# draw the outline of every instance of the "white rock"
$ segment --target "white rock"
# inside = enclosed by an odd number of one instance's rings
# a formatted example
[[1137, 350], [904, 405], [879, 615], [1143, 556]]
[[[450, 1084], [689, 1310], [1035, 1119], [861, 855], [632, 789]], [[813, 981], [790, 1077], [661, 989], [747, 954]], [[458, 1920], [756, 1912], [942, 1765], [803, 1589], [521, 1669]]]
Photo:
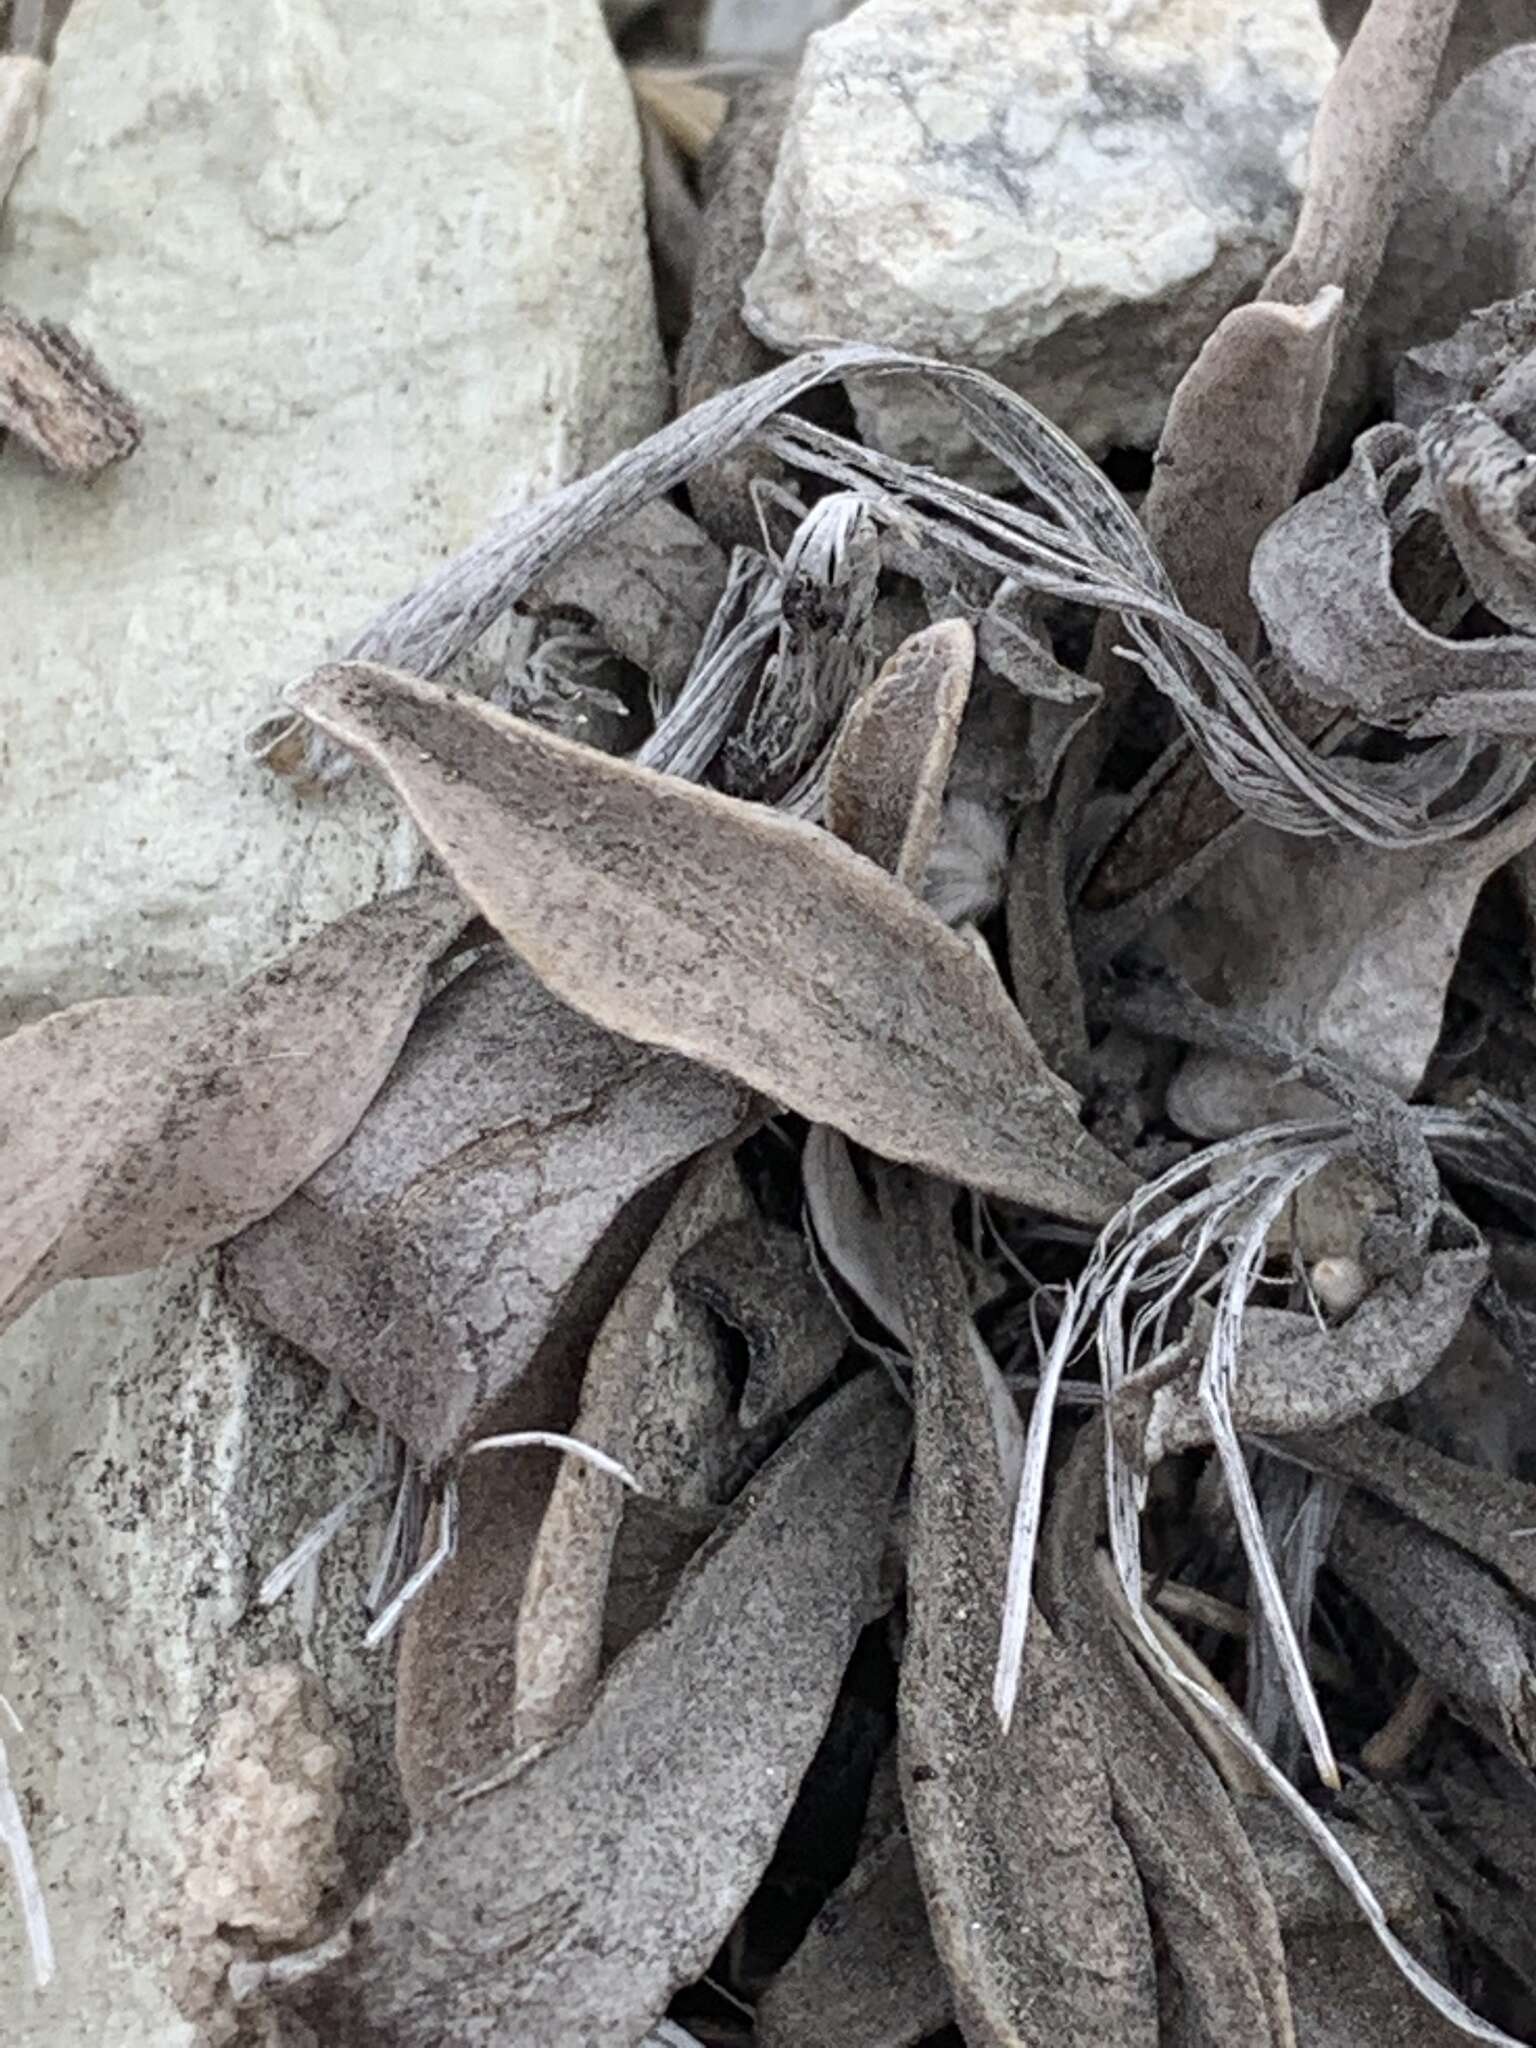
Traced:
[[[632, 106], [594, 0], [465, 0], [450, 26], [427, 0], [203, 0], [195, 7], [75, 0], [51, 82], [41, 138], [13, 191], [0, 248], [0, 289], [32, 314], [68, 321], [143, 411], [141, 452], [87, 490], [51, 479], [15, 449], [0, 458], [0, 991], [10, 1020], [90, 995], [223, 984], [405, 871], [411, 848], [364, 777], [324, 804], [302, 802], [243, 760], [240, 735], [284, 682], [335, 646], [506, 503], [543, 491], [657, 423], [664, 388], [644, 244]], [[246, 1617], [254, 1580], [363, 1469], [370, 1432], [231, 1312], [207, 1265], [66, 1289], [36, 1306], [0, 1346], [0, 1684], [27, 1726], [9, 1747], [52, 1903], [61, 1978], [32, 1998], [7, 1881], [0, 1875], [0, 2002], [7, 2048], [185, 2048], [195, 2037], [170, 2006], [162, 1909], [172, 1904], [197, 1748], [242, 1664], [303, 1651], [321, 1670], [352, 1743], [380, 1755], [389, 1663], [357, 1648], [361, 1537], [325, 1585], [259, 1625]]]
[[[746, 290], [747, 321], [767, 342], [787, 350], [832, 338], [873, 340], [983, 366], [1022, 391], [1092, 450], [1154, 443], [1172, 387], [1220, 316], [1252, 290], [1286, 242], [1299, 198], [1309, 126], [1337, 55], [1311, 0], [930, 0], [872, 0], [809, 43], [765, 216], [765, 252]], [[967, 444], [946, 412], [907, 387], [869, 382], [858, 395], [861, 424], [885, 445], [916, 459], [953, 461]]]

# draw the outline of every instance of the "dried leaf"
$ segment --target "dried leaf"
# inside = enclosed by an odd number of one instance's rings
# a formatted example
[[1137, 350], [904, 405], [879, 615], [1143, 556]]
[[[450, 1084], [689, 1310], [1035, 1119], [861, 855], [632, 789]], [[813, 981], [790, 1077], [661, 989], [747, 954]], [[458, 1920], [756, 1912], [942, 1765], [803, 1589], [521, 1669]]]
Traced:
[[1347, 320], [1354, 322], [1373, 286], [1402, 195], [1405, 176], [1432, 106], [1441, 60], [1459, 0], [1374, 0], [1326, 91], [1310, 134], [1306, 193], [1290, 249], [1264, 283], [1262, 297], [1294, 304], [1313, 298], [1325, 285], [1336, 284], [1343, 289]]
[[654, 697], [668, 705], [677, 697], [692, 667], [694, 655], [726, 586], [726, 564], [718, 548], [688, 517], [665, 499], [641, 507], [618, 525], [593, 536], [581, 550], [564, 558], [522, 598], [523, 607], [541, 619], [575, 612], [590, 618], [610, 648], [648, 675]]
[[[1344, 1900], [1323, 1859], [1277, 1807], [1250, 1805], [1244, 1814], [1284, 1927], [1286, 1964], [1299, 2048], [1381, 2048], [1388, 2043], [1413, 2043], [1415, 2048], [1458, 2048], [1467, 2036], [1425, 2005], [1390, 1962], [1361, 1916]], [[1398, 1931], [1431, 1969], [1445, 1969], [1438, 1918], [1423, 1870], [1404, 1844], [1378, 1836], [1346, 1820], [1337, 1829], [1357, 1865], [1364, 1871]]]
[[970, 1341], [969, 1310], [943, 1188], [888, 1171], [882, 1184], [883, 1204], [893, 1231], [911, 1346], [917, 1434], [912, 1489], [907, 1635], [898, 1703], [903, 1788], [917, 1866], [961, 2027], [973, 2048], [1022, 2048], [1028, 2043], [1153, 2045], [1159, 2036], [1151, 1942], [1136, 1872], [1112, 1811], [1100, 1737], [1081, 1665], [1040, 1618], [1030, 1633], [1020, 1712], [1006, 1734], [989, 1709], [989, 1679], [1007, 1557], [1007, 1496], [996, 1452], [991, 1408]]
[[53, 322], [32, 323], [13, 308], [0, 304], [0, 435], [9, 430], [29, 445], [49, 467], [72, 479], [86, 480], [133, 453], [142, 438], [142, 426], [130, 402], [113, 386], [91, 352], [63, 326]]
[[[649, 1496], [684, 1507], [708, 1506], [720, 1500], [745, 1443], [730, 1420], [731, 1393], [703, 1318], [676, 1286], [676, 1269], [691, 1247], [744, 1215], [749, 1205], [735, 1166], [709, 1156], [694, 1166], [591, 1346], [573, 1434], [623, 1460]], [[537, 1534], [518, 1621], [512, 1747], [516, 1752], [565, 1732], [584, 1717], [599, 1679], [603, 1657], [603, 1627], [615, 1552], [627, 1505], [621, 1489], [578, 1459], [562, 1460]]]
[[1309, 1466], [1360, 1486], [1404, 1515], [1495, 1568], [1519, 1594], [1536, 1606], [1536, 1542], [1521, 1531], [1536, 1527], [1536, 1486], [1459, 1461], [1400, 1431], [1363, 1418], [1339, 1428], [1287, 1438], [1278, 1448]]
[[847, 1344], [846, 1326], [815, 1273], [805, 1239], [797, 1232], [769, 1225], [754, 1211], [737, 1221], [719, 1226], [701, 1238], [679, 1259], [674, 1280], [680, 1292], [702, 1304], [740, 1335], [747, 1351], [746, 1376], [736, 1412], [742, 1429], [751, 1430], [791, 1413], [828, 1381]]
[[840, 732], [829, 768], [826, 807], [828, 829], [911, 889], [920, 886], [937, 838], [944, 790], [970, 688], [975, 659], [973, 629], [958, 619], [930, 627], [905, 642], [855, 703]]
[[1494, 699], [1505, 707], [1498, 731], [1527, 731], [1536, 721], [1536, 710], [1526, 709], [1524, 725], [1514, 722], [1520, 702], [1536, 708], [1536, 641], [1516, 634], [1453, 640], [1412, 615], [1394, 586], [1393, 539], [1388, 503], [1400, 503], [1420, 477], [1418, 439], [1399, 426], [1381, 425], [1358, 437], [1346, 472], [1306, 498], [1268, 529], [1254, 551], [1250, 589], [1271, 643], [1298, 683], [1314, 697], [1378, 724], [1408, 724], [1421, 733], [1475, 730]]
[[339, 1933], [315, 1951], [242, 1974], [245, 1994], [260, 1990], [336, 2048], [469, 2048], [512, 2026], [521, 2048], [612, 2048], [641, 2038], [677, 1988], [702, 1974], [762, 1873], [828, 1719], [853, 1641], [873, 1592], [889, 1503], [906, 1449], [905, 1417], [880, 1378], [869, 1375], [828, 1402], [764, 1471], [685, 1576], [661, 1626], [636, 1643], [608, 1677], [585, 1723], [556, 1747], [464, 1789], [423, 1828]]
[[[732, 93], [729, 111], [703, 168], [704, 208], [689, 327], [680, 349], [677, 368], [678, 408], [681, 413], [769, 368], [773, 353], [748, 329], [742, 316], [742, 290], [763, 249], [762, 204], [772, 178], [792, 89], [791, 78], [771, 73], [739, 82]], [[689, 481], [689, 497], [701, 525], [724, 545], [754, 544], [759, 536], [749, 492], [753, 479], [780, 475], [780, 465], [760, 451], [728, 452], [698, 469]]]
[[1077, 1125], [1071, 1093], [1049, 1073], [988, 965], [881, 871], [827, 835], [761, 808], [672, 781], [540, 733], [477, 702], [403, 675], [352, 664], [318, 672], [297, 695], [305, 714], [386, 772], [466, 890], [558, 995], [614, 1029], [725, 1068], [758, 1090], [886, 1155], [942, 1170], [955, 1179], [1077, 1218], [1102, 1219], [1129, 1187], [1129, 1175]]
[[[395, 1677], [395, 1757], [408, 1810], [418, 1823], [429, 1816], [447, 1791], [506, 1756], [509, 1747], [519, 1605], [544, 1510], [561, 1463], [550, 1453], [526, 1452], [504, 1456], [489, 1454], [468, 1460], [458, 1480], [458, 1546], [406, 1613]], [[575, 1407], [574, 1369], [545, 1386], [539, 1406], [522, 1396], [508, 1419], [516, 1426], [570, 1427]], [[420, 1550], [429, 1556], [439, 1534], [430, 1521]]]
[[1352, 1495], [1341, 1512], [1330, 1552], [1330, 1566], [1394, 1636], [1455, 1713], [1516, 1762], [1529, 1769], [1536, 1761], [1536, 1617], [1480, 1563], [1428, 1531]]
[[[1466, 928], [1484, 883], [1536, 837], [1536, 804], [1528, 803], [1482, 836], [1448, 846], [1388, 851], [1340, 841], [1302, 841], [1256, 827], [1167, 920], [1159, 933], [1164, 958], [1198, 991], [1297, 1049], [1322, 1052], [1408, 1098], [1417, 1091], [1439, 1036], [1447, 993]], [[1168, 1115], [1199, 1137], [1225, 1136], [1276, 1121], [1319, 1114], [1321, 1100], [1315, 1089], [1226, 1050], [1193, 1050], [1168, 1090]]]
[[1531, 358], [1536, 351], [1536, 289], [1480, 308], [1468, 315], [1451, 334], [1408, 350], [1397, 363], [1394, 385], [1395, 415], [1401, 423], [1417, 431], [1444, 408], [1465, 403], [1478, 403], [1510, 430], [1525, 433], [1536, 421], [1531, 420], [1532, 388]]
[[817, 1917], [797, 1951], [778, 1973], [756, 2007], [755, 2048], [911, 2048], [947, 2023], [952, 2009], [948, 1985], [933, 1945], [910, 1844], [903, 1829], [863, 1856]]
[[516, 961], [496, 953], [461, 976], [423, 1014], [388, 1085], [345, 1148], [286, 1205], [230, 1248], [229, 1276], [261, 1319], [337, 1372], [431, 1470], [498, 1415], [498, 1427], [548, 1426], [548, 1391], [589, 1339], [640, 1247], [611, 1236], [630, 1203], [641, 1202], [652, 1225], [667, 1197], [667, 1177], [688, 1158], [736, 1127], [748, 1107], [745, 1092], [719, 1075], [614, 1037], [568, 1009]]
[[1462, 403], [1435, 416], [1421, 434], [1427, 475], [1450, 542], [1478, 600], [1506, 623], [1528, 634], [1536, 630], [1536, 458], [1480, 406]]
[[63, 1009], [0, 1040], [4, 1182], [0, 1189], [0, 1323], [9, 1321], [57, 1281], [145, 1269], [218, 1243], [276, 1208], [342, 1144], [387, 1076], [422, 998], [428, 967], [470, 920], [471, 911], [455, 893], [436, 883], [390, 897], [339, 920], [229, 993], [208, 998], [109, 998]]
[[[1480, 1243], [1471, 1248], [1432, 1252], [1420, 1273], [1385, 1278], [1341, 1326], [1328, 1329], [1306, 1314], [1252, 1307], [1246, 1315], [1232, 1397], [1233, 1422], [1244, 1434], [1281, 1436], [1334, 1427], [1407, 1392], [1430, 1372], [1456, 1336], [1487, 1273], [1487, 1251]], [[1193, 1377], [1188, 1374], [1153, 1391], [1143, 1451], [1149, 1465], [1163, 1457], [1210, 1440], [1210, 1430]], [[1190, 1348], [1204, 1350], [1208, 1311], [1198, 1310]]]
[[1158, 446], [1157, 463], [1142, 515], [1149, 535], [1187, 611], [1222, 633], [1234, 650], [1251, 659], [1259, 639], [1259, 622], [1248, 594], [1248, 567], [1259, 536], [1294, 502], [1312, 451], [1332, 366], [1342, 292], [1328, 283], [1311, 300], [1294, 306], [1260, 301], [1235, 308], [1217, 326], [1175, 391]]
[[1257, 2048], [1291, 2048], [1294, 2038], [1277, 1915], [1267, 1885], [1230, 1798], [1195, 1740], [1159, 1695], [1112, 1620], [1095, 1560], [1104, 1512], [1102, 1429], [1094, 1424], [1082, 1430], [1059, 1480], [1041, 1540], [1040, 1600], [1052, 1626], [1075, 1657], [1093, 1698], [1117, 1820], [1138, 1869], [1158, 1950], [1162, 2048], [1207, 2048], [1207, 2044], [1243, 2042]]
[[1083, 991], [1068, 906], [1067, 866], [1069, 854], [1067, 819], [1061, 807], [1045, 801], [1028, 805], [1019, 818], [1009, 868], [1006, 918], [1011, 980], [1021, 1014], [1051, 1068], [1076, 1085], [1085, 1085], [1089, 1075], [1089, 1042]]

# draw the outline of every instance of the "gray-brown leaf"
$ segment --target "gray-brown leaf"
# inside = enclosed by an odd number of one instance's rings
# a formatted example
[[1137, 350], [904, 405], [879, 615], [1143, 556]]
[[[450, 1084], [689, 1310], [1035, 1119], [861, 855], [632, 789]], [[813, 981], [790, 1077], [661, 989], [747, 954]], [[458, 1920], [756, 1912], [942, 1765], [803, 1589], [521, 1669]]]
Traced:
[[755, 2048], [911, 2048], [947, 2023], [952, 2009], [948, 1985], [933, 1945], [909, 1840], [902, 1829], [864, 1855], [815, 1920], [797, 1951], [777, 1974], [756, 2007]]
[[[1409, 1391], [1433, 1369], [1456, 1335], [1487, 1272], [1487, 1249], [1478, 1246], [1430, 1253], [1420, 1274], [1384, 1279], [1343, 1324], [1327, 1329], [1309, 1314], [1254, 1308], [1247, 1313], [1232, 1399], [1233, 1423], [1245, 1434], [1280, 1436], [1335, 1427]], [[1187, 1374], [1153, 1393], [1145, 1442], [1147, 1463], [1211, 1440], [1193, 1376]], [[1205, 1327], [1204, 1311], [1197, 1314], [1191, 1347], [1200, 1348]]]
[[815, 1273], [804, 1237], [798, 1232], [771, 1225], [754, 1212], [703, 1236], [677, 1264], [677, 1289], [701, 1303], [739, 1334], [747, 1350], [746, 1376], [736, 1411], [741, 1428], [749, 1431], [791, 1412], [827, 1382], [847, 1344], [847, 1327]]
[[354, 663], [317, 672], [294, 695], [304, 714], [387, 773], [461, 884], [554, 992], [609, 1028], [706, 1062], [885, 1155], [1077, 1220], [1103, 1221], [1135, 1185], [1127, 1172], [1080, 1128], [1071, 1092], [1049, 1072], [992, 970], [890, 877], [826, 833], [757, 807], [670, 780], [532, 729], [480, 703], [397, 673]]
[[735, 1127], [748, 1105], [745, 1092], [718, 1074], [612, 1036], [565, 1007], [516, 961], [497, 955], [471, 968], [428, 1007], [387, 1087], [348, 1145], [282, 1209], [231, 1247], [230, 1276], [260, 1317], [340, 1374], [360, 1400], [394, 1429], [430, 1468], [451, 1455], [495, 1408], [502, 1428], [517, 1426], [503, 1406], [516, 1386], [528, 1390], [528, 1426], [541, 1426], [553, 1353], [571, 1354], [588, 1341], [640, 1247], [616, 1241], [611, 1230], [632, 1202], [655, 1200], [646, 1227], [658, 1220], [672, 1170]]
[[841, 729], [829, 768], [826, 807], [827, 828], [914, 891], [920, 885], [938, 836], [943, 794], [969, 692], [975, 660], [975, 635], [965, 621], [949, 620], [923, 630], [901, 646], [854, 705]]
[[210, 1247], [274, 1210], [342, 1144], [384, 1081], [421, 1002], [428, 968], [473, 914], [457, 893], [437, 883], [401, 893], [339, 920], [229, 993], [208, 998], [109, 998], [58, 1011], [0, 1041], [0, 1325], [62, 1279], [129, 1272]]
[[1484, 1565], [1422, 1527], [1405, 1521], [1353, 1494], [1340, 1512], [1330, 1551], [1330, 1565], [1400, 1643], [1452, 1710], [1513, 1760], [1529, 1769], [1536, 1761], [1536, 1614], [1512, 1593]]
[[329, 2048], [458, 2048], [514, 2036], [521, 2048], [624, 2048], [641, 2040], [677, 1987], [701, 1975], [761, 1875], [826, 1723], [874, 1586], [889, 1504], [908, 1442], [904, 1413], [881, 1377], [869, 1375], [828, 1402], [765, 1470], [688, 1572], [662, 1622], [617, 1663], [583, 1725], [557, 1747], [463, 1792], [419, 1833], [336, 1938], [244, 1982], [272, 1993], [281, 2017], [316, 2028]]
[[1094, 1694], [1116, 1819], [1135, 1858], [1159, 1950], [1160, 2048], [1218, 2048], [1241, 2042], [1256, 2048], [1294, 2048], [1295, 2040], [1277, 1910], [1232, 1800], [1193, 1736], [1166, 1704], [1120, 1634], [1107, 1606], [1096, 1554], [1104, 1515], [1102, 1428], [1097, 1422], [1083, 1429], [1060, 1476], [1042, 1534], [1039, 1585], [1041, 1604]]
[[[693, 1168], [604, 1322], [589, 1355], [573, 1435], [625, 1463], [648, 1495], [675, 1506], [700, 1507], [718, 1503], [744, 1440], [730, 1418], [731, 1395], [703, 1315], [674, 1286], [678, 1263], [700, 1239], [743, 1216], [748, 1205], [737, 1171], [729, 1161], [707, 1158]], [[620, 1485], [582, 1459], [563, 1459], [537, 1536], [518, 1618], [513, 1743], [516, 1751], [564, 1732], [584, 1716], [601, 1673], [605, 1606], [626, 1502]]]
[[911, 1509], [908, 1627], [898, 1703], [903, 1789], [917, 1867], [962, 2030], [973, 2048], [1102, 2048], [1105, 2042], [1151, 2048], [1159, 2036], [1151, 1940], [1136, 1869], [1115, 1821], [1092, 1695], [1081, 1667], [1040, 1615], [1031, 1624], [1017, 1715], [1005, 1735], [991, 1709], [990, 1690], [1007, 1564], [1007, 1507], [990, 1403], [976, 1365], [964, 1283], [942, 1187], [889, 1171], [882, 1182], [882, 1205], [895, 1237], [913, 1365], [916, 1440]]

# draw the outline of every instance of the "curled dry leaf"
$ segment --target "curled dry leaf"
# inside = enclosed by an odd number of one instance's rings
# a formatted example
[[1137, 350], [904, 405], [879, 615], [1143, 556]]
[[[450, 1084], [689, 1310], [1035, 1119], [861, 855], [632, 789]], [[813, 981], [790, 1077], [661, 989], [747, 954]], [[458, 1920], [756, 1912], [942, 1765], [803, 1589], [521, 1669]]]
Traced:
[[429, 966], [469, 922], [471, 910], [453, 890], [436, 883], [406, 891], [344, 917], [229, 993], [207, 998], [109, 998], [61, 1010], [0, 1040], [0, 1325], [62, 1279], [132, 1272], [214, 1245], [275, 1209], [342, 1144], [387, 1076], [420, 1004]]
[[995, 1443], [992, 1409], [972, 1345], [969, 1310], [944, 1188], [891, 1170], [882, 1182], [882, 1206], [894, 1236], [912, 1359], [916, 1434], [908, 1575], [908, 1630], [898, 1700], [903, 1789], [917, 1867], [961, 2028], [972, 2048], [1025, 2048], [1026, 2043], [1155, 2045], [1159, 2030], [1152, 1946], [1137, 1873], [1114, 1816], [1101, 1743], [1082, 1665], [1038, 1616], [1028, 1636], [1019, 1711], [1006, 1734], [991, 1709], [989, 1684], [1007, 1565], [1007, 1494]]
[[1295, 2041], [1278, 1920], [1264, 1877], [1231, 1799], [1196, 1738], [1165, 1702], [1124, 1639], [1110, 1609], [1106, 1576], [1096, 1565], [1104, 1509], [1102, 1425], [1094, 1423], [1082, 1429], [1059, 1479], [1042, 1536], [1039, 1590], [1042, 1607], [1061, 1640], [1073, 1652], [1093, 1702], [1118, 1825], [1129, 1844], [1142, 1885], [1159, 1958], [1158, 1994], [1163, 2048], [1204, 2048], [1204, 2044], [1241, 2041], [1262, 2048], [1294, 2048]]
[[929, 627], [904, 643], [854, 704], [839, 733], [828, 773], [826, 816], [828, 829], [914, 891], [921, 884], [938, 836], [943, 795], [969, 693], [975, 658], [975, 634], [964, 621], [951, 620]]
[[[625, 1462], [649, 1498], [678, 1507], [707, 1507], [722, 1500], [744, 1449], [744, 1435], [731, 1418], [731, 1393], [704, 1317], [676, 1285], [678, 1266], [693, 1246], [744, 1218], [750, 1205], [733, 1163], [708, 1156], [695, 1165], [603, 1323], [589, 1355], [573, 1434]], [[599, 1680], [615, 1548], [628, 1506], [622, 1488], [580, 1459], [562, 1459], [537, 1535], [518, 1619], [512, 1746], [516, 1751], [562, 1733], [584, 1716]]]
[[1527, 634], [1536, 633], [1536, 457], [1479, 405], [1460, 403], [1435, 416], [1423, 431], [1422, 440], [1427, 474], [1441, 518], [1454, 551], [1479, 602], [1509, 625]]
[[846, 1325], [814, 1271], [805, 1239], [799, 1232], [769, 1225], [753, 1209], [736, 1222], [724, 1224], [702, 1237], [677, 1263], [676, 1284], [681, 1292], [702, 1304], [737, 1333], [746, 1348], [746, 1376], [736, 1411], [742, 1430], [752, 1430], [789, 1413], [822, 1388], [834, 1370], [847, 1343]]
[[678, 1987], [701, 1976], [763, 1872], [832, 1709], [854, 1639], [873, 1598], [888, 1509], [907, 1446], [906, 1417], [881, 1377], [870, 1374], [829, 1401], [761, 1474], [685, 1575], [661, 1625], [640, 1639], [612, 1670], [584, 1722], [562, 1743], [460, 1792], [420, 1831], [343, 1928], [321, 1947], [241, 1977], [246, 1996], [265, 1991], [276, 2005], [280, 2039], [297, 2039], [291, 2020], [313, 2028], [333, 2048], [469, 2048], [510, 2029], [522, 2048], [622, 2048], [643, 2038]]
[[1330, 1551], [1329, 1564], [1399, 1642], [1451, 1709], [1515, 1762], [1529, 1769], [1536, 1763], [1536, 1614], [1513, 1594], [1483, 1564], [1441, 1538], [1352, 1494], [1341, 1509]]
[[949, 1987], [933, 1945], [910, 1843], [900, 1828], [862, 1857], [813, 1923], [797, 1951], [779, 1971], [756, 2007], [755, 2048], [911, 2048], [944, 2026], [952, 2015]]
[[882, 1154], [1077, 1220], [1101, 1221], [1134, 1185], [1126, 1171], [1080, 1128], [1071, 1092], [1050, 1073], [989, 965], [882, 871], [827, 834], [762, 808], [670, 780], [542, 733], [475, 701], [395, 672], [354, 664], [319, 671], [294, 696], [306, 716], [386, 773], [462, 886], [555, 993], [607, 1027], [709, 1064]]
[[[1470, 1248], [1431, 1252], [1419, 1272], [1385, 1278], [1340, 1327], [1326, 1328], [1310, 1315], [1251, 1307], [1246, 1314], [1231, 1401], [1233, 1423], [1246, 1434], [1279, 1436], [1337, 1426], [1409, 1391], [1432, 1370], [1454, 1339], [1487, 1272], [1487, 1251], [1480, 1243]], [[1141, 1455], [1149, 1466], [1165, 1456], [1210, 1441], [1210, 1430], [1192, 1370], [1151, 1392]], [[1190, 1348], [1198, 1357], [1205, 1347], [1209, 1311], [1197, 1310]], [[1142, 1405], [1134, 1379], [1122, 1395], [1127, 1417]]]
[[549, 1426], [549, 1384], [566, 1376], [640, 1248], [612, 1231], [632, 1203], [650, 1204], [647, 1227], [665, 1205], [667, 1177], [688, 1158], [736, 1127], [748, 1106], [745, 1092], [722, 1076], [613, 1036], [568, 1009], [516, 961], [497, 953], [462, 974], [424, 1013], [389, 1084], [347, 1146], [286, 1205], [230, 1248], [229, 1271], [238, 1290], [261, 1318], [330, 1368], [432, 1468], [450, 1456], [495, 1413], [500, 1429]]
[[1255, 549], [1249, 587], [1273, 647], [1299, 685], [1317, 699], [1379, 724], [1406, 724], [1423, 733], [1475, 730], [1495, 699], [1504, 709], [1500, 730], [1526, 732], [1536, 728], [1536, 640], [1516, 633], [1452, 640], [1409, 612], [1395, 586], [1392, 508], [1401, 505], [1422, 475], [1418, 438], [1402, 427], [1385, 423], [1359, 436], [1344, 474], [1304, 499], [1267, 530]]

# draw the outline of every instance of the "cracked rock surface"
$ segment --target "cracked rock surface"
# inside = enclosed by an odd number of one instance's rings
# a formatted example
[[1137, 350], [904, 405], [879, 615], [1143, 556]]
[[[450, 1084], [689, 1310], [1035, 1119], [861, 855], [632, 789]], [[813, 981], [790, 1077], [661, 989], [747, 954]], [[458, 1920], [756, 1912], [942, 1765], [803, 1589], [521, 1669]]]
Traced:
[[[747, 321], [767, 342], [787, 350], [825, 339], [865, 339], [978, 364], [1014, 385], [1095, 454], [1115, 445], [1152, 446], [1174, 384], [1222, 313], [1250, 293], [1286, 244], [1302, 186], [1306, 134], [1337, 57], [1313, 0], [1125, 0], [1089, 7], [1076, 0], [872, 0], [809, 43], [765, 217], [765, 252], [747, 288]], [[945, 411], [896, 381], [865, 384], [858, 405], [865, 434], [911, 459], [952, 463], [966, 448]]]

